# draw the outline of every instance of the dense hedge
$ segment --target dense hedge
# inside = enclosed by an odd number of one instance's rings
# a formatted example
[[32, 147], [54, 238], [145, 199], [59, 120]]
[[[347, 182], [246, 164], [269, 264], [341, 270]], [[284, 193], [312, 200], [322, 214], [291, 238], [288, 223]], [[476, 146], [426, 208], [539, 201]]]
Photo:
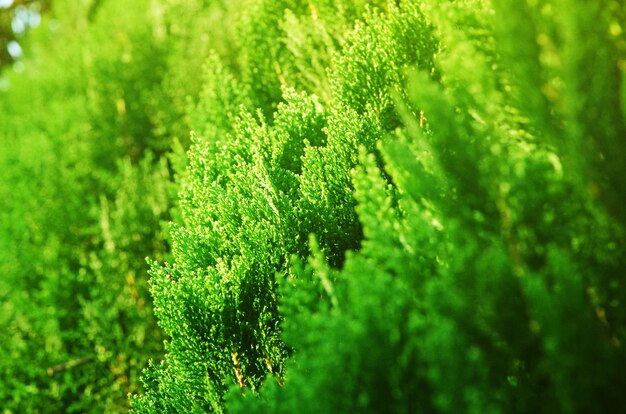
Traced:
[[23, 73], [5, 71], [0, 96], [0, 259], [2, 310], [0, 321], [0, 406], [7, 412], [239, 412], [244, 413], [425, 412], [442, 413], [613, 412], [626, 409], [626, 320], [624, 283], [626, 212], [626, 41], [623, 27], [626, 5], [622, 0], [571, 1], [458, 0], [448, 1], [214, 0], [96, 1], [79, 6], [70, 1], [57, 0], [41, 28], [31, 33]]
[[171, 172], [164, 156], [170, 136], [160, 133], [158, 113], [171, 110], [157, 99], [164, 100], [161, 84], [170, 76], [167, 62], [169, 51], [165, 42], [154, 36], [155, 24], [150, 17], [149, 1], [138, 1], [119, 7], [124, 2], [104, 2], [96, 9], [71, 2], [55, 1], [53, 14], [44, 16], [41, 27], [31, 33], [21, 71], [5, 70], [0, 97], [0, 289], [0, 406], [4, 413], [51, 412], [117, 412], [129, 409], [127, 394], [138, 390], [140, 374], [150, 358], [161, 358], [163, 337], [153, 315], [147, 284], [145, 256], [165, 260], [168, 249], [161, 221], [168, 220], [172, 197]]

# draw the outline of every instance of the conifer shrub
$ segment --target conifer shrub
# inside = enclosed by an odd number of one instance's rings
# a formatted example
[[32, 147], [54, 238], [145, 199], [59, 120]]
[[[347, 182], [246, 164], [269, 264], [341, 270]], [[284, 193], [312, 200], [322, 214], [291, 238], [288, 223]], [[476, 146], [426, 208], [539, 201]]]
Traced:
[[[426, 43], [431, 29], [419, 11], [410, 1], [398, 6], [388, 2], [384, 10], [364, 10], [364, 21], [341, 41], [325, 82], [330, 89], [329, 100], [306, 93], [296, 93], [290, 86], [286, 72], [275, 73], [262, 85], [245, 73], [257, 66], [245, 66], [238, 77], [214, 54], [207, 63], [207, 79], [200, 101], [190, 118], [197, 126], [180, 197], [181, 223], [173, 226], [172, 235], [174, 262], [152, 269], [152, 289], [157, 317], [170, 340], [165, 361], [150, 368], [145, 381], [147, 392], [134, 398], [133, 405], [138, 412], [166, 412], [206, 410], [222, 411], [226, 392], [232, 384], [256, 390], [268, 374], [282, 381], [284, 360], [293, 351], [280, 338], [277, 282], [289, 272], [291, 255], [306, 257], [309, 233], [319, 234], [320, 247], [335, 267], [343, 263], [345, 250], [359, 248], [362, 232], [354, 206], [350, 171], [358, 162], [358, 149], [361, 144], [374, 151], [375, 143], [393, 127], [387, 118], [393, 105], [390, 88], [401, 85], [403, 69], [414, 64], [432, 72], [432, 59], [399, 48], [395, 53], [384, 53], [399, 43]], [[247, 37], [264, 33], [263, 42], [273, 43], [265, 13], [277, 14], [276, 4], [259, 3], [248, 16]], [[360, 87], [368, 89], [374, 81], [384, 107], [369, 105], [357, 100], [355, 91]], [[341, 83], [342, 75], [365, 83], [347, 86]], [[269, 62], [293, 59], [286, 50]], [[364, 46], [374, 38], [380, 38], [380, 43], [370, 50]], [[319, 13], [323, 5], [311, 5], [304, 10]], [[382, 68], [368, 75], [366, 64]], [[273, 107], [277, 108], [269, 121], [264, 114]], [[289, 21], [299, 9], [295, 8], [284, 17]], [[278, 23], [275, 37], [283, 36]], [[270, 90], [276, 90], [281, 98], [272, 97]], [[260, 48], [250, 48], [248, 53], [259, 53]], [[259, 105], [259, 98], [274, 103]], [[260, 66], [272, 55], [264, 54]], [[369, 64], [369, 56], [379, 56]], [[319, 20], [331, 17], [317, 14]]]
[[[584, 142], [619, 142], [613, 133], [624, 126], [620, 105], [605, 104], [623, 99], [619, 87], [591, 94], [587, 89], [599, 81], [593, 67], [581, 68], [575, 59], [555, 59], [575, 48], [564, 39], [570, 35], [580, 56], [598, 47], [605, 66], [615, 71], [621, 58], [615, 47], [623, 40], [605, 38], [618, 15], [609, 15], [607, 8], [570, 5], [555, 15], [523, 2], [496, 2], [494, 9], [482, 2], [466, 1], [428, 9], [443, 48], [435, 59], [439, 80], [423, 72], [412, 76], [406, 90], [409, 98], [400, 111], [405, 128], [379, 143], [384, 165], [365, 149], [353, 174], [358, 215], [365, 235], [360, 251], [349, 254], [341, 270], [330, 268], [314, 242], [308, 265], [296, 264], [280, 286], [285, 341], [295, 352], [285, 366], [284, 383], [269, 378], [258, 393], [233, 389], [228, 405], [229, 412], [562, 412], [603, 412], [626, 406], [622, 393], [624, 357], [620, 271], [624, 264], [623, 229], [619, 216], [593, 183], [609, 181], [613, 170], [609, 158], [601, 169], [595, 163], [603, 154], [599, 144], [592, 153]], [[532, 45], [513, 45], [514, 39], [540, 39], [553, 35], [564, 43], [549, 45], [553, 60], [544, 63], [538, 54], [525, 55], [541, 73], [517, 70], [518, 50], [532, 51]], [[603, 119], [593, 118], [593, 127], [580, 118], [573, 121], [571, 104], [601, 95]], [[567, 82], [567, 73], [589, 79], [585, 87]], [[585, 26], [585, 40], [562, 32]], [[543, 79], [549, 72], [558, 91], [550, 90]], [[566, 15], [566, 26], [554, 22]], [[507, 31], [509, 19], [519, 24]], [[526, 89], [536, 97], [525, 101]], [[552, 32], [531, 32], [545, 27]]]
[[626, 262], [623, 158], [626, 121], [624, 6], [622, 1], [405, 0], [395, 1], [152, 0], [75, 2], [55, 0], [52, 17], [29, 35], [22, 74], [7, 68], [0, 80], [0, 274], [0, 408], [7, 412], [37, 412], [246, 413], [423, 412], [442, 413], [615, 412], [624, 408], [626, 317], [622, 270]]
[[162, 335], [155, 322], [146, 284], [146, 255], [164, 260], [168, 250], [161, 221], [168, 219], [171, 196], [169, 165], [158, 157], [164, 150], [153, 121], [159, 85], [163, 76], [166, 50], [152, 34], [148, 2], [139, 1], [126, 8], [119, 2], [102, 2], [102, 6], [56, 1], [51, 15], [44, 15], [41, 27], [29, 33], [22, 73], [8, 69], [2, 75], [3, 89], [0, 93], [0, 189], [2, 214], [0, 218], [0, 295], [3, 299], [0, 325], [0, 406], [4, 412], [119, 412], [128, 410], [127, 394], [139, 389], [139, 375], [149, 358], [158, 358], [162, 351]]
[[[331, 51], [326, 79], [317, 80], [318, 49], [311, 46], [311, 71], [304, 84], [274, 78], [257, 84], [266, 100], [284, 102], [266, 107], [233, 91], [251, 80], [213, 68], [207, 102], [223, 102], [226, 95], [243, 108], [238, 114], [231, 105], [199, 104], [195, 118], [209, 113], [208, 128], [196, 136], [181, 198], [182, 225], [174, 226], [174, 262], [153, 268], [153, 291], [160, 321], [171, 339], [165, 361], [146, 372], [147, 393], [133, 398], [137, 412], [491, 412], [603, 412], [622, 405], [624, 353], [620, 270], [624, 263], [623, 224], [614, 203], [622, 192], [604, 193], [621, 168], [603, 153], [622, 138], [615, 134], [624, 126], [619, 63], [623, 58], [619, 3], [607, 2], [599, 6], [552, 3], [466, 1], [457, 2], [390, 2], [382, 8], [365, 10]], [[262, 67], [307, 66], [288, 41], [289, 49], [259, 57]], [[580, 64], [595, 49], [599, 50], [604, 75]], [[596, 99], [598, 118], [579, 109], [590, 99]], [[299, 21], [289, 11], [281, 27], [297, 30]], [[617, 81], [610, 89], [587, 90], [600, 82]], [[280, 83], [307, 90], [304, 94], [276, 87]], [[217, 107], [225, 107], [226, 115], [214, 116]], [[253, 33], [255, 20], [246, 20]]]

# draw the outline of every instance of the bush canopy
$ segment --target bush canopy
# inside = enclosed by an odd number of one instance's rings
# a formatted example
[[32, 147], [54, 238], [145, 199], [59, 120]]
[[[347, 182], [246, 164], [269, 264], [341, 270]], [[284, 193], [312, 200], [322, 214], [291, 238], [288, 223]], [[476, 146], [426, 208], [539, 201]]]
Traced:
[[56, 0], [42, 3], [41, 23], [19, 39], [24, 53], [0, 72], [0, 407], [4, 413], [57, 412], [214, 413], [605, 413], [626, 410], [626, 32], [626, 3], [622, 0], [331, 0], [96, 0], [79, 2]]

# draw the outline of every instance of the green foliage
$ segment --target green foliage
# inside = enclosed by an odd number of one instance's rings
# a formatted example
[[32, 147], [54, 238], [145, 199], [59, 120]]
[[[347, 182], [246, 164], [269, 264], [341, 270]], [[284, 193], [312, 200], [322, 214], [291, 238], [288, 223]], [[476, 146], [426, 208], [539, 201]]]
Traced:
[[145, 256], [165, 259], [167, 248], [160, 222], [168, 218], [170, 172], [166, 162], [153, 156], [164, 150], [153, 127], [154, 98], [163, 74], [166, 51], [152, 35], [147, 6], [149, 2], [135, 2], [120, 14], [118, 2], [108, 2], [100, 7], [78, 8], [57, 0], [52, 16], [45, 16], [41, 28], [32, 32], [22, 74], [9, 71], [2, 74], [5, 90], [0, 91], [0, 161], [1, 179], [0, 256], [2, 307], [0, 357], [0, 407], [6, 412], [120, 412], [128, 409], [127, 394], [139, 389], [139, 375], [149, 359], [162, 354], [162, 338], [155, 321], [147, 288]]
[[0, 272], [7, 276], [0, 281], [0, 406], [8, 412], [111, 412], [127, 410], [144, 413], [240, 412], [244, 413], [421, 412], [444, 413], [610, 412], [624, 408], [626, 319], [623, 274], [626, 236], [624, 142], [626, 123], [624, 5], [622, 1], [520, 0], [393, 1], [143, 0], [128, 4], [115, 0], [75, 3], [57, 0], [51, 19], [31, 34], [23, 73], [4, 72], [0, 101]]
[[[596, 162], [604, 153], [600, 146], [570, 148], [588, 141], [617, 143], [620, 139], [612, 134], [624, 126], [620, 106], [606, 103], [621, 100], [619, 88], [597, 90], [602, 118], [571, 120], [571, 104], [595, 94], [575, 88], [564, 73], [588, 78], [587, 89], [604, 77], [591, 67], [581, 68], [573, 59], [561, 59], [558, 69], [542, 62], [532, 45], [518, 47], [544, 72], [552, 72], [562, 89], [556, 92], [544, 87], [541, 74], [518, 70], [519, 56], [498, 51], [513, 45], [513, 39], [538, 39], [534, 34], [518, 33], [540, 25], [555, 31], [554, 37], [588, 20], [583, 8], [569, 3], [569, 13], [562, 8], [558, 15], [572, 18], [564, 28], [550, 21], [525, 20], [543, 14], [524, 2], [510, 2], [494, 10], [483, 2], [465, 1], [427, 10], [444, 47], [435, 60], [439, 79], [424, 73], [413, 75], [406, 92], [410, 101], [401, 106], [405, 128], [379, 144], [385, 166], [365, 150], [352, 181], [364, 238], [360, 252], [349, 255], [340, 271], [330, 271], [316, 253], [309, 266], [296, 268], [281, 286], [284, 338], [296, 352], [285, 368], [284, 386], [269, 378], [259, 394], [234, 392], [228, 406], [231, 412], [533, 412], [602, 412], [623, 406], [624, 331], [620, 273], [624, 263], [623, 226], [609, 201], [588, 184], [609, 179], [617, 168], [607, 159], [601, 168]], [[576, 43], [576, 50], [600, 47], [616, 51], [605, 35], [615, 22], [603, 11], [605, 26], [586, 27], [588, 41]], [[566, 39], [551, 53], [572, 53]], [[610, 66], [617, 69], [621, 56], [613, 53]], [[520, 98], [527, 91], [537, 96], [528, 102]], [[601, 10], [589, 5], [587, 12]]]
[[[364, 61], [400, 43], [425, 42], [430, 30], [416, 8], [409, 2], [399, 7], [389, 3], [386, 13], [367, 12], [374, 24], [365, 23], [345, 38], [321, 44], [304, 41], [318, 56], [329, 55], [338, 44], [344, 49], [333, 58], [328, 81], [316, 60], [302, 61], [303, 52], [294, 48], [272, 50], [282, 41], [283, 28], [296, 29], [296, 19], [330, 19], [331, 6], [323, 3], [284, 11], [284, 23], [274, 23], [283, 13], [281, 4], [258, 1], [250, 4], [249, 12], [240, 17], [247, 23], [241, 37], [252, 43], [263, 42], [263, 46], [247, 47], [242, 59], [238, 76], [214, 55], [207, 63], [207, 80], [199, 102], [190, 116], [198, 134], [189, 152], [189, 164], [180, 201], [182, 223], [174, 227], [172, 234], [174, 263], [153, 268], [152, 290], [161, 326], [172, 339], [164, 363], [151, 369], [145, 382], [149, 392], [133, 399], [137, 412], [223, 410], [224, 395], [232, 384], [256, 390], [267, 374], [282, 378], [284, 361], [291, 351], [280, 339], [277, 282], [288, 273], [291, 255], [306, 256], [308, 234], [317, 233], [322, 249], [334, 265], [341, 265], [346, 250], [358, 248], [362, 236], [354, 205], [349, 171], [358, 163], [358, 145], [368, 144], [371, 150], [385, 132], [380, 120], [393, 104], [388, 88], [401, 84], [403, 66], [417, 63], [426, 67], [433, 64], [400, 48], [396, 54], [382, 55], [372, 65], [389, 65], [374, 81], [379, 82], [377, 95], [385, 99], [385, 108], [353, 102], [357, 85], [340, 88], [342, 76], [362, 77]], [[306, 86], [331, 89], [327, 100], [311, 95], [296, 93], [285, 85], [300, 85], [298, 72], [308, 70]], [[368, 51], [365, 43], [380, 36], [380, 45]], [[277, 109], [269, 122], [264, 114], [273, 107]], [[340, 2], [335, 7], [346, 15], [348, 7]], [[309, 29], [297, 36], [313, 36]], [[263, 53], [248, 61], [250, 53]], [[340, 32], [331, 25], [332, 33]]]
[[[147, 410], [175, 410], [180, 401], [187, 401], [183, 406], [187, 411], [219, 406], [234, 364], [238, 382], [255, 388], [268, 371], [278, 373], [287, 352], [278, 337], [274, 273], [286, 269], [286, 252], [293, 251], [303, 236], [294, 225], [298, 219], [291, 197], [296, 178], [294, 171], [299, 169], [298, 154], [303, 152], [304, 137], [311, 139], [321, 130], [323, 118], [315, 101], [305, 96], [286, 91], [286, 103], [280, 104], [272, 127], [246, 114], [238, 119], [231, 134], [226, 134], [223, 141], [197, 140], [190, 152], [190, 174], [187, 185], [181, 195], [181, 206], [184, 224], [172, 231], [174, 265], [153, 269], [152, 290], [161, 326], [172, 339], [165, 372], [158, 377], [158, 392], [167, 394], [166, 398], [148, 395], [145, 399], [136, 401]], [[193, 374], [182, 376], [167, 374], [174, 369]], [[171, 307], [172, 301], [186, 304], [182, 307]], [[159, 406], [147, 398], [159, 400]]]

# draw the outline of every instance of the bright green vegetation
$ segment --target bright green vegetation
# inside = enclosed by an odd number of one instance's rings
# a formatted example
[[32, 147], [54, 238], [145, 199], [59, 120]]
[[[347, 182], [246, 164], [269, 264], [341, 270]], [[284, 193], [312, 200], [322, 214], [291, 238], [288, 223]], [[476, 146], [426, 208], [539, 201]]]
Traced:
[[80, 3], [59, 0], [29, 40], [23, 72], [4, 71], [0, 101], [0, 407], [7, 413], [38, 412], [236, 413], [534, 413], [604, 413], [626, 408], [626, 96], [626, 5], [625, 1], [523, 0], [390, 1], [272, 0], [106, 0]]

